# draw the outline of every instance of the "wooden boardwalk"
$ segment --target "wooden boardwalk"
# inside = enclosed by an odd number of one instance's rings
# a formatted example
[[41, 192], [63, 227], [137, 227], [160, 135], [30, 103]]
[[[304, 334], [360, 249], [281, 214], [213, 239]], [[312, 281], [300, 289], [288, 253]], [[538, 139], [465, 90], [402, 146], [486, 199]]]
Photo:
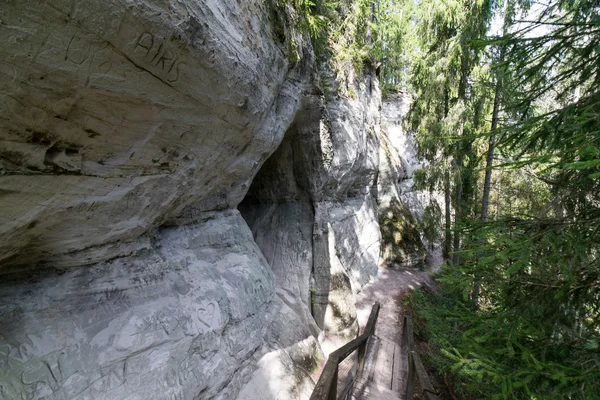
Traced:
[[359, 321], [362, 327], [366, 321], [370, 307], [374, 300], [379, 301], [381, 305], [379, 316], [375, 331], [375, 336], [371, 338], [368, 347], [364, 371], [361, 378], [355, 382], [347, 398], [351, 400], [390, 400], [405, 399], [408, 376], [408, 353], [402, 348], [403, 312], [401, 301], [402, 295], [408, 291], [425, 283], [430, 278], [427, 273], [411, 270], [388, 270], [375, 282], [366, 286], [359, 296], [357, 307], [359, 314]]
[[[360, 400], [365, 399], [380, 400], [390, 400], [405, 399], [407, 395], [407, 386], [411, 388], [408, 395], [412, 398], [415, 369], [419, 377], [419, 381], [429, 383], [425, 371], [416, 353], [402, 348], [402, 331], [406, 319], [408, 330], [408, 346], [412, 347], [412, 319], [408, 316], [403, 318], [402, 296], [410, 290], [427, 283], [430, 278], [429, 274], [413, 270], [380, 270], [379, 280], [365, 286], [357, 298], [356, 307], [361, 333], [358, 337], [331, 353], [323, 371], [311, 396], [312, 400], [334, 399], [341, 400]], [[438, 399], [432, 386], [428, 384], [425, 398], [434, 400]], [[409, 364], [411, 378], [408, 386]]]
[[400, 345], [392, 341], [374, 336], [370, 341], [363, 375], [354, 385], [347, 399], [354, 400], [372, 399], [375, 400], [393, 400], [405, 398], [407, 370], [407, 355], [402, 353]]

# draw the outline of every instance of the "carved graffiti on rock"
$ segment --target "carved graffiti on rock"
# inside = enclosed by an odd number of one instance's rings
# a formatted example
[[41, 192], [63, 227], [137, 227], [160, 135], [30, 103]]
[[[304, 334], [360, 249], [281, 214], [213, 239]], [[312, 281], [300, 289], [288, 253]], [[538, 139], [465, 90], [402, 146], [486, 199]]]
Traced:
[[148, 68], [149, 72], [156, 74], [162, 79], [170, 83], [176, 82], [179, 78], [181, 68], [185, 65], [173, 49], [167, 44], [166, 40], [160, 38], [148, 31], [140, 33], [133, 46], [133, 56], [138, 60], [144, 64], [143, 66]]
[[76, 64], [81, 65], [88, 57], [91, 45], [88, 39], [83, 37], [80, 32], [76, 32], [71, 39], [67, 47], [66, 59]]
[[140, 51], [143, 53], [144, 57], [148, 56], [154, 45], [154, 37], [151, 33], [147, 32], [143, 32], [139, 37], [135, 46], [134, 51]]
[[264, 303], [267, 299], [268, 298], [268, 294], [261, 280], [256, 280], [254, 284], [254, 294], [256, 298], [260, 303]]
[[197, 319], [199, 323], [199, 333], [207, 332], [215, 329], [219, 326], [221, 318], [220, 311], [218, 303], [214, 301], [212, 301], [203, 304], [197, 309], [196, 313]]
[[125, 361], [121, 361], [108, 367], [105, 367], [100, 369], [104, 382], [104, 386], [106, 390], [111, 390], [124, 384], [126, 377], [126, 366]]
[[165, 385], [170, 388], [177, 387], [184, 387], [194, 382], [202, 381], [202, 377], [200, 373], [199, 362], [195, 357], [187, 357], [184, 361], [183, 360], [177, 368], [168, 370], [165, 376]]

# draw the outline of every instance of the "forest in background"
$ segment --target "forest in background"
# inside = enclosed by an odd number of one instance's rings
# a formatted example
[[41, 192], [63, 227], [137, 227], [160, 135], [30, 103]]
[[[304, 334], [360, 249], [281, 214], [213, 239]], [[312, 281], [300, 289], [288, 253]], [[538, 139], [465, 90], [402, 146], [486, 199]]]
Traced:
[[409, 300], [419, 322], [419, 332], [428, 344], [427, 361], [449, 385], [453, 398], [600, 399], [600, 4], [598, 0], [339, 0], [273, 0], [293, 11], [299, 29], [308, 30], [318, 57], [340, 64], [352, 63], [357, 71], [367, 68], [379, 68], [382, 93], [404, 90], [413, 98], [405, 126], [415, 134], [425, 167], [414, 178], [421, 189], [443, 192], [448, 206], [443, 211], [433, 204], [427, 206], [422, 228], [428, 240], [442, 242], [447, 263], [437, 278], [439, 286], [435, 294], [417, 290]]

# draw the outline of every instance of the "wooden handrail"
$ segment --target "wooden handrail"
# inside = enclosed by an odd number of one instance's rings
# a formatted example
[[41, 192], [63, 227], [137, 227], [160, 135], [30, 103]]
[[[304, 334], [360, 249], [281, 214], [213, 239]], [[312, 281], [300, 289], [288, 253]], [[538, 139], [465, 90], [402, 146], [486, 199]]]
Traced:
[[331, 353], [320, 377], [316, 385], [310, 398], [312, 400], [336, 400], [337, 396], [337, 387], [338, 365], [354, 351], [358, 349], [358, 370], [357, 375], [361, 373], [364, 366], [364, 360], [366, 347], [368, 339], [375, 333], [375, 328], [380, 306], [377, 301], [373, 306], [367, 323], [364, 332], [355, 339]]
[[414, 342], [412, 317], [405, 314], [404, 321], [403, 342], [407, 349], [408, 355], [408, 378], [406, 396], [406, 400], [412, 400], [414, 392], [414, 378], [416, 374], [423, 392], [424, 398], [427, 400], [439, 400], [437, 393], [430, 381], [425, 369], [418, 354], [415, 350]]

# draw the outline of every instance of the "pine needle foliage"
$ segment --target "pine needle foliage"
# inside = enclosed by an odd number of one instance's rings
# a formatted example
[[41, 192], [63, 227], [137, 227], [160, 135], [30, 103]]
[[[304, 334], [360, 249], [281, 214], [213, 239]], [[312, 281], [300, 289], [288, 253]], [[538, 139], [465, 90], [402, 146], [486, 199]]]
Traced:
[[[310, 37], [315, 54], [319, 60], [330, 60], [338, 64], [350, 63], [357, 72], [361, 73], [364, 67], [381, 67], [381, 82], [383, 87], [394, 90], [405, 84], [408, 61], [408, 48], [406, 39], [409, 37], [412, 0], [272, 0], [279, 13], [285, 16], [285, 29], [291, 31], [293, 37], [297, 33], [305, 33]], [[295, 49], [299, 44], [297, 40], [291, 40], [288, 52], [289, 61], [298, 62], [299, 52]], [[284, 36], [282, 31], [276, 36]]]
[[[499, 135], [489, 221], [481, 222], [477, 215], [477, 207], [463, 208], [453, 230], [461, 233], [460, 262], [446, 266], [438, 278], [441, 287], [436, 295], [415, 294], [411, 301], [422, 319], [421, 332], [438, 350], [428, 359], [454, 382], [457, 394], [462, 398], [535, 399], [600, 399], [600, 227], [600, 2], [590, 0], [552, 0], [544, 3], [513, 1], [507, 6], [509, 26], [505, 33], [492, 38], [475, 32], [467, 43], [487, 54], [479, 60], [497, 77], [502, 76], [501, 128], [492, 133]], [[489, 114], [490, 90], [485, 90], [486, 73], [478, 74], [474, 68], [470, 78], [472, 83], [461, 123], [454, 123], [452, 98], [459, 99], [458, 76], [461, 65], [449, 63], [459, 36], [455, 23], [464, 19], [466, 10], [450, 6], [443, 21], [434, 15], [422, 26], [431, 36], [421, 65], [414, 65], [417, 102], [412, 126], [419, 136], [423, 154], [442, 163], [449, 171], [464, 175], [466, 150], [482, 155], [477, 142], [490, 136], [489, 124], [480, 122], [476, 116]], [[459, 146], [460, 140], [451, 134], [464, 126], [462, 137], [471, 129], [472, 146]], [[480, 155], [474, 165], [475, 182], [481, 182], [482, 160]], [[423, 7], [434, 7], [437, 2], [423, 2]], [[459, 187], [461, 181], [454, 180], [454, 186]]]

